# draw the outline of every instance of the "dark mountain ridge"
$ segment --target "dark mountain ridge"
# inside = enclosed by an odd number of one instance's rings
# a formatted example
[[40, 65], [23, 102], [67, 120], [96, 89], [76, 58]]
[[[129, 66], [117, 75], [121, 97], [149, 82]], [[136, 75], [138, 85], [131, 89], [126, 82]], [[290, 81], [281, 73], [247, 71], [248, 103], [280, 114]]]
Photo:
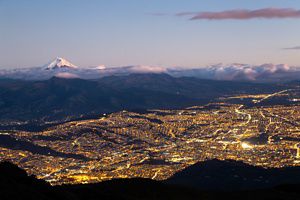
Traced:
[[41, 122], [46, 121], [67, 120], [98, 114], [114, 112], [124, 110], [168, 109], [181, 108], [194, 105], [202, 105], [212, 101], [220, 96], [237, 94], [252, 93], [252, 94], [277, 91], [287, 87], [286, 85], [270, 84], [265, 84], [241, 82], [221, 81], [206, 80], [184, 77], [176, 78], [166, 74], [133, 74], [126, 76], [111, 76], [96, 80], [68, 79], [63, 79], [55, 77], [48, 80], [42, 81], [4, 80], [0, 80], [0, 123], [16, 121], [36, 121]]
[[225, 190], [235, 190], [239, 189], [242, 190], [257, 189], [274, 187], [279, 185], [288, 184], [300, 184], [300, 167], [271, 168], [267, 169], [248, 165], [240, 161], [227, 160], [223, 161], [217, 160], [208, 160], [210, 161], [200, 162], [188, 167], [185, 169], [175, 174], [166, 181], [170, 183], [188, 186], [192, 187], [210, 190], [212, 189]]
[[[37, 199], [41, 200], [46, 199], [62, 199], [66, 200], [70, 199], [75, 200], [85, 199], [83, 200], [102, 199], [122, 199], [126, 200], [141, 199], [155, 199], [159, 200], [172, 199], [206, 199], [210, 200], [215, 199], [243, 199], [247, 200], [254, 199], [261, 200], [266, 199], [295, 200], [300, 198], [299, 185], [285, 185], [256, 190], [250, 189], [245, 190], [223, 191], [216, 188], [212, 190], [207, 190], [186, 186], [170, 184], [163, 182], [155, 181], [148, 179], [142, 179], [138, 178], [134, 179], [118, 179], [95, 184], [76, 185], [51, 186], [43, 180], [39, 180], [32, 176], [27, 176], [25, 171], [10, 163], [6, 162], [2, 162], [0, 165], [0, 196], [2, 200], [11, 199]], [[209, 162], [210, 166], [217, 161]], [[247, 173], [247, 167], [244, 172]]]

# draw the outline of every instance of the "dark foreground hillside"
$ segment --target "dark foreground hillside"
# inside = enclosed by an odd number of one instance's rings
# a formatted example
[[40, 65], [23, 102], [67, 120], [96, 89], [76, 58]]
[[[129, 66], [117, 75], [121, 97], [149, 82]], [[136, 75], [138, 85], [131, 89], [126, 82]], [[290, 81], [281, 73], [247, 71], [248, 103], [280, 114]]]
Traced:
[[214, 190], [212, 189], [225, 190], [246, 190], [261, 189], [275, 187], [279, 185], [292, 184], [300, 184], [300, 167], [271, 168], [267, 169], [259, 167], [252, 166], [239, 161], [228, 160], [222, 161], [214, 159], [216, 160], [211, 160], [197, 163], [175, 174], [166, 181], [167, 183], [174, 184], [178, 184], [201, 189]]
[[173, 185], [146, 179], [130, 179], [114, 180], [96, 184], [64, 186], [59, 186], [53, 187], [43, 181], [27, 175], [25, 172], [14, 165], [7, 162], [0, 163], [0, 200], [13, 199], [37, 199], [41, 200], [48, 199], [83, 200], [98, 199], [110, 200], [117, 199], [131, 200], [136, 199], [156, 199], [160, 200], [173, 199], [206, 199], [210, 200], [215, 199], [254, 199], [258, 200], [263, 199], [274, 199], [295, 200], [300, 198], [300, 185], [283, 185], [265, 189], [255, 190], [241, 190], [233, 191], [207, 190], [197, 189], [192, 187]]

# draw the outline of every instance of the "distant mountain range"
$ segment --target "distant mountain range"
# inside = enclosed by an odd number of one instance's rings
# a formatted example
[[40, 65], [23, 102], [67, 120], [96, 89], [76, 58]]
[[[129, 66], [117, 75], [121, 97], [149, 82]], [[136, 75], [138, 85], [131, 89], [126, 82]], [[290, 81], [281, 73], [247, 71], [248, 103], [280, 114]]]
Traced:
[[[10, 163], [6, 162], [0, 163], [0, 196], [2, 200], [36, 199], [43, 200], [62, 199], [83, 200], [104, 199], [111, 200], [116, 199], [127, 200], [142, 199], [140, 200], [153, 199], [159, 200], [174, 199], [205, 199], [209, 200], [218, 199], [241, 199], [250, 200], [254, 199], [261, 200], [269, 199], [288, 200], [298, 200], [300, 195], [299, 184], [299, 168], [265, 169], [250, 166], [238, 162], [230, 161], [221, 161], [213, 160], [196, 164], [176, 174], [169, 180], [159, 182], [148, 179], [118, 179], [95, 184], [51, 186], [43, 180], [39, 180], [32, 176], [28, 176], [25, 171]], [[278, 180], [275, 182], [269, 182], [267, 181]]]
[[202, 105], [213, 101], [217, 98], [226, 95], [268, 93], [280, 90], [289, 87], [286, 85], [224, 81], [204, 80], [191, 77], [180, 77], [176, 78], [167, 74], [132, 74], [124, 76], [110, 76], [95, 80], [85, 80], [77, 78], [69, 79], [54, 77], [47, 80], [35, 81], [31, 81], [7, 79], [0, 79], [0, 121], [3, 125], [7, 122], [11, 123], [15, 121], [32, 121], [36, 120], [39, 122], [43, 121], [66, 120], [83, 116], [107, 113], [123, 110], [168, 109], [179, 108], [196, 105]]
[[4, 69], [0, 70], [0, 78], [7, 78], [27, 80], [45, 80], [54, 77], [67, 78], [98, 79], [105, 76], [121, 76], [139, 73], [140, 74], [154, 73], [158, 74], [163, 73], [176, 77], [194, 77], [203, 79], [220, 80], [242, 81], [259, 82], [282, 82], [294, 80], [299, 80], [300, 74], [300, 67], [294, 67], [283, 64], [273, 65], [275, 64], [252, 65], [235, 63], [227, 65], [219, 64], [203, 67], [188, 68], [184, 67], [172, 67], [150, 66], [143, 65], [114, 67], [107, 67], [103, 65], [92, 67], [79, 67], [75, 65], [63, 58], [58, 57], [49, 63], [41, 67], [13, 69]]

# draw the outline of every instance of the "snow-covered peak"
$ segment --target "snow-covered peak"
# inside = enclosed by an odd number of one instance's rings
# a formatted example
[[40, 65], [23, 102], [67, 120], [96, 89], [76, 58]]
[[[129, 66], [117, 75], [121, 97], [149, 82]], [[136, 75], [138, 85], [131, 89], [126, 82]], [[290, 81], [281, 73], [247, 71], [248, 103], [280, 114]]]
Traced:
[[52, 69], [66, 68], [75, 69], [79, 68], [75, 65], [71, 63], [65, 59], [60, 57], [57, 57], [57, 58], [45, 66], [45, 69], [49, 70]]

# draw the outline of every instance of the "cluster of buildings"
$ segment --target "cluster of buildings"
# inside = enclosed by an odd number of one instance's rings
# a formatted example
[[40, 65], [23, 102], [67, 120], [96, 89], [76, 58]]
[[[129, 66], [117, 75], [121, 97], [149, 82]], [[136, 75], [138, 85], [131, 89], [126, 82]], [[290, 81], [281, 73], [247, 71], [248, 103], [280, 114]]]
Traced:
[[[108, 115], [98, 119], [75, 121], [52, 127], [40, 132], [12, 131], [6, 134], [16, 141], [25, 141], [33, 145], [27, 148], [12, 146], [0, 146], [0, 160], [10, 160], [38, 177], [46, 180], [53, 184], [74, 183], [89, 183], [118, 178], [140, 177], [157, 179], [159, 180], [168, 178], [178, 171], [197, 162], [215, 158], [222, 160], [229, 159], [242, 161], [249, 164], [268, 168], [300, 165], [300, 105], [281, 105], [253, 107], [246, 107], [242, 104], [232, 104], [225, 101], [223, 102], [177, 110], [152, 110], [147, 113], [136, 113], [124, 111]], [[65, 156], [43, 153], [43, 155], [33, 150], [37, 147], [48, 148]], [[81, 157], [73, 157], [77, 154]]]

